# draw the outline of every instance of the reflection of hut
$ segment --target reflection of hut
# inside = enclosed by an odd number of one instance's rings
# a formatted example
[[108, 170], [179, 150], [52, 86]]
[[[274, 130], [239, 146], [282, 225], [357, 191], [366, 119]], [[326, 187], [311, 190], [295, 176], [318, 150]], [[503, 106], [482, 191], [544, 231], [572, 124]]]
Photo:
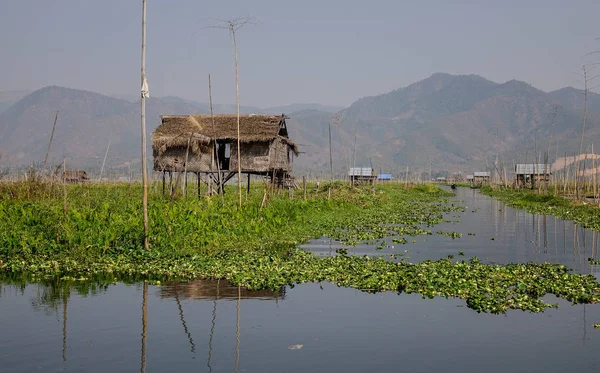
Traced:
[[[180, 283], [176, 282], [167, 284], [164, 286], [160, 287], [160, 298], [171, 298], [177, 296], [183, 298], [187, 298], [197, 300], [212, 300], [217, 299], [238, 300], [238, 287], [232, 285], [226, 280], [195, 280], [190, 282]], [[251, 291], [241, 287], [241, 299], [272, 300], [285, 299], [285, 286], [278, 291], [261, 290]]]
[[[223, 184], [238, 172], [237, 145], [238, 132], [237, 125], [237, 115], [220, 114], [218, 115], [196, 115], [162, 116], [162, 122], [153, 133], [154, 170], [165, 172], [191, 172], [199, 175], [204, 172], [216, 182]], [[281, 186], [292, 169], [293, 156], [299, 154], [298, 148], [289, 138], [284, 115], [240, 115], [240, 143], [241, 173], [270, 176], [276, 179]], [[217, 177], [219, 172], [224, 172], [223, 178]]]
[[524, 186], [529, 183], [533, 182], [534, 183], [540, 181], [549, 181], [551, 173], [549, 165], [541, 164], [515, 164], [515, 172], [516, 180], [518, 184]]

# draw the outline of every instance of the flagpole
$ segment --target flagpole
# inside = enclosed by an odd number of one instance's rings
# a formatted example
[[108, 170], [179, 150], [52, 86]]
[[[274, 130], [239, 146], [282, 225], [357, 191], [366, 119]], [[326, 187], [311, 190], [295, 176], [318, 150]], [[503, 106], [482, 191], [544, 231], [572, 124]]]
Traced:
[[146, 147], [146, 117], [145, 119], [146, 104], [145, 100], [149, 95], [146, 77], [145, 58], [146, 60], [146, 0], [142, 0], [142, 45], [141, 68], [141, 80], [142, 84], [141, 95], [141, 125], [142, 147], [142, 160], [143, 204], [144, 245], [144, 249], [149, 249], [148, 234], [148, 210], [147, 206], [148, 202], [147, 181], [147, 170]]

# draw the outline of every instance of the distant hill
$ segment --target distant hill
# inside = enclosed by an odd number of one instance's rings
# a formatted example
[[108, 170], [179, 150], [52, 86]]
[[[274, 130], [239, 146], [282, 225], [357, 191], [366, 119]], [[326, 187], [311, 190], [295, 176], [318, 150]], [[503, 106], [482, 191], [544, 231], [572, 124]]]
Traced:
[[[50, 156], [56, 160], [66, 156], [75, 164], [96, 166], [100, 163], [109, 141], [111, 142], [110, 159], [112, 165], [127, 161], [137, 161], [139, 157], [139, 140], [140, 104], [122, 100], [87, 91], [52, 86], [41, 89], [26, 96], [14, 104], [0, 115], [0, 152], [4, 154], [3, 161], [8, 158], [13, 164], [20, 165], [43, 160], [47, 148], [55, 113], [60, 112]], [[150, 98], [147, 102], [147, 122], [149, 136], [159, 123], [161, 114], [177, 113], [182, 114], [200, 113], [202, 109], [187, 103]]]
[[[565, 106], [568, 107], [579, 110], [583, 110], [584, 104], [584, 91], [571, 87], [567, 87], [555, 91], [549, 92], [549, 95], [555, 100]], [[588, 110], [594, 112], [600, 112], [600, 94], [588, 91]]]
[[[329, 175], [329, 124], [334, 113], [339, 116], [339, 121], [331, 125], [334, 167], [338, 175], [354, 162], [354, 137], [356, 132], [356, 166], [372, 165], [377, 169], [400, 175], [408, 165], [412, 170], [426, 170], [467, 173], [476, 170], [492, 170], [495, 158], [511, 167], [513, 162], [533, 161], [535, 151], [542, 154], [548, 150], [548, 141], [552, 135], [549, 162], [579, 150], [582, 118], [583, 92], [570, 87], [547, 93], [523, 82], [513, 80], [505, 83], [496, 83], [476, 75], [454, 75], [437, 73], [426, 79], [381, 95], [361, 98], [345, 109], [309, 104], [300, 104], [264, 109], [242, 106], [243, 113], [284, 113], [290, 116], [288, 127], [291, 137], [299, 146], [302, 153], [294, 162], [296, 173]], [[93, 169], [99, 167], [110, 140], [108, 167], [117, 168], [129, 162], [139, 163], [139, 103], [86, 91], [53, 86], [44, 88], [24, 96], [0, 114], [0, 150], [3, 164], [24, 165], [43, 161], [55, 113], [59, 110], [59, 118], [50, 157], [55, 163], [67, 155], [69, 162]], [[161, 114], [207, 113], [208, 104], [172, 97], [151, 97], [147, 102], [148, 137], [159, 123]], [[588, 97], [588, 113], [584, 149], [600, 140], [600, 95], [590, 93]], [[235, 112], [235, 105], [215, 105], [214, 112]]]
[[285, 105], [287, 106], [271, 107], [263, 110], [266, 112], [273, 113], [285, 113], [285, 114], [307, 110], [313, 110], [330, 113], [335, 113], [340, 111], [344, 109], [344, 107], [337, 106], [323, 105], [315, 103], [294, 103], [296, 104]]
[[[564, 102], [523, 82], [513, 80], [502, 84], [495, 83], [476, 75], [452, 75], [440, 73], [406, 87], [378, 96], [362, 98], [340, 113], [348, 136], [356, 128], [360, 136], [357, 154], [358, 163], [364, 164], [375, 163], [382, 168], [398, 172], [407, 165], [427, 170], [431, 164], [438, 169], [467, 172], [475, 168], [488, 169], [494, 167], [490, 164], [497, 156], [508, 164], [516, 162], [532, 161], [535, 150], [542, 152], [546, 149], [551, 132], [554, 141], [550, 153], [551, 160], [556, 157], [556, 144], [560, 145], [557, 153], [578, 151], [582, 116], [581, 110], [572, 106], [576, 100]], [[598, 138], [599, 111], [600, 105], [590, 99], [586, 141], [586, 146]], [[552, 119], [555, 109], [557, 113], [553, 124]]]
[[13, 104], [31, 92], [28, 91], [4, 91], [0, 93], [0, 114], [7, 109]]

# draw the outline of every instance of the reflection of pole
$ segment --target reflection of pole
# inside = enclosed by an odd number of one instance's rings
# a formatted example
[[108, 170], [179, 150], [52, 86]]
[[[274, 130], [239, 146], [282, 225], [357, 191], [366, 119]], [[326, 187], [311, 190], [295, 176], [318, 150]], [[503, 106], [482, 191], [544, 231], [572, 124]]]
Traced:
[[217, 301], [219, 296], [220, 284], [220, 279], [218, 279], [217, 282], [217, 288], [215, 300], [213, 301], [212, 324], [210, 331], [209, 344], [208, 358], [207, 365], [209, 369], [209, 372], [212, 372], [211, 360], [212, 354], [212, 344], [216, 322], [216, 315]]
[[185, 321], [182, 307], [179, 298], [177, 290], [175, 290], [175, 299], [178, 307], [180, 318], [184, 331], [187, 335], [191, 346], [191, 352], [195, 354], [195, 345], [192, 338], [191, 333], [188, 331], [187, 326]]
[[239, 364], [240, 352], [239, 348], [240, 342], [240, 306], [241, 292], [241, 288], [239, 285], [238, 287], [237, 311], [236, 333], [236, 349], [235, 347], [236, 354], [236, 358], [234, 371], [237, 373], [238, 372]]
[[544, 250], [544, 254], [548, 252], [548, 245], [547, 226], [547, 217], [544, 213], [543, 218], [542, 224], [543, 234]]
[[67, 360], [66, 354], [67, 346], [67, 310], [68, 296], [66, 292], [68, 290], [63, 290], [63, 344], [62, 355], [63, 361]]
[[143, 294], [142, 317], [142, 333], [141, 356], [141, 373], [145, 373], [146, 363], [146, 341], [147, 319], [147, 307], [148, 287], [148, 283], [146, 280], [143, 285]]

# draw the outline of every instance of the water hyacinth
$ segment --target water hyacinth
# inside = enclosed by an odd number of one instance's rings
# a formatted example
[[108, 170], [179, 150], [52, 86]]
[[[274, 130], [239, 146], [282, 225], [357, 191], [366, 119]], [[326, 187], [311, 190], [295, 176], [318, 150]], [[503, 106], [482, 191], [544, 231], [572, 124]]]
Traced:
[[[593, 276], [573, 274], [562, 265], [536, 263], [496, 265], [482, 263], [476, 259], [455, 261], [451, 258], [409, 264], [406, 259], [395, 260], [349, 255], [347, 249], [339, 249], [336, 256], [319, 257], [295, 247], [309, 239], [328, 236], [348, 245], [395, 236], [393, 243], [405, 244], [408, 236], [433, 234], [429, 228], [443, 221], [444, 213], [466, 210], [446, 199], [450, 194], [431, 185], [407, 186], [396, 184], [377, 186], [375, 193], [341, 183], [325, 184], [318, 189], [310, 188], [307, 199], [272, 195], [263, 207], [264, 191], [260, 185], [252, 189], [243, 207], [238, 209], [234, 193], [228, 193], [223, 205], [218, 198], [170, 198], [159, 195], [152, 195], [149, 211], [151, 222], [150, 251], [142, 248], [140, 212], [137, 198], [140, 186], [104, 185], [69, 186], [69, 205], [65, 215], [61, 198], [51, 193], [25, 194], [0, 188], [0, 272], [9, 277], [25, 276], [30, 280], [58, 279], [86, 281], [120, 281], [124, 279], [144, 279], [154, 283], [175, 279], [228, 279], [232, 284], [254, 289], [272, 289], [310, 282], [328, 282], [369, 292], [389, 291], [421, 294], [424, 298], [453, 297], [465, 300], [467, 306], [479, 312], [503, 313], [511, 309], [539, 312], [555, 305], [540, 300], [545, 294], [553, 294], [574, 303], [597, 303], [600, 287]], [[463, 237], [459, 232], [439, 232], [452, 238]]]

